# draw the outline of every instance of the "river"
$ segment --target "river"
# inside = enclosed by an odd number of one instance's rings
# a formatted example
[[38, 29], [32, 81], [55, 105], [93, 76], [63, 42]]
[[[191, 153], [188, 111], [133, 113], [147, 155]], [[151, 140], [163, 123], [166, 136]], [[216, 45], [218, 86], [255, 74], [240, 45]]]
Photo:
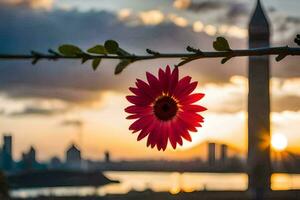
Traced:
[[[23, 189], [11, 191], [11, 197], [34, 197], [42, 195], [48, 196], [52, 195], [57, 196], [82, 196], [95, 195], [103, 196], [107, 194], [125, 194], [132, 190], [142, 191], [150, 189], [156, 192], [166, 191], [175, 194], [182, 190], [186, 192], [190, 192], [200, 190], [227, 190], [242, 191], [247, 189], [248, 178], [246, 174], [238, 173], [229, 173], [225, 174], [215, 173], [188, 173], [166, 172], [113, 172], [109, 171], [104, 173], [109, 179], [121, 181], [119, 183], [109, 184], [98, 188], [90, 187], [62, 187], [52, 188], [30, 189]], [[279, 190], [300, 189], [300, 175], [292, 174], [272, 174], [272, 190]]]

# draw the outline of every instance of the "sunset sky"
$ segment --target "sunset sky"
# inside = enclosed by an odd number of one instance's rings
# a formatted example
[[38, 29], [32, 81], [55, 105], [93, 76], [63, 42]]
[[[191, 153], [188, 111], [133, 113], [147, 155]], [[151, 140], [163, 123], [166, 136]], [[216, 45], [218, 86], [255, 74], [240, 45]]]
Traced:
[[[0, 61], [0, 133], [12, 133], [14, 140], [14, 157], [19, 160], [21, 152], [29, 150], [30, 144], [37, 148], [38, 159], [42, 161], [56, 155], [63, 158], [65, 149], [73, 142], [79, 145], [80, 132], [84, 158], [98, 159], [102, 157], [105, 150], [110, 150], [113, 159], [158, 158], [175, 158], [179, 151], [188, 149], [208, 140], [224, 142], [242, 150], [246, 150], [247, 80], [247, 58], [234, 58], [224, 65], [220, 65], [220, 59], [204, 59], [187, 64], [180, 69], [181, 76], [190, 75], [199, 82], [197, 91], [207, 94], [199, 103], [209, 109], [203, 115], [205, 119], [204, 127], [192, 134], [193, 142], [184, 144], [182, 149], [175, 151], [169, 149], [165, 152], [160, 152], [146, 148], [145, 141], [136, 142], [136, 135], [132, 135], [127, 129], [131, 122], [125, 119], [124, 108], [129, 105], [124, 97], [129, 93], [128, 88], [134, 84], [136, 78], [145, 79], [145, 71], [157, 73], [158, 68], [178, 63], [178, 59], [166, 59], [140, 62], [130, 65], [121, 75], [113, 76], [115, 61], [103, 61], [96, 73], [92, 70], [89, 63], [81, 65], [79, 61], [42, 61], [33, 67], [30, 61]], [[247, 48], [247, 25], [255, 0], [241, 0], [125, 0], [0, 0], [0, 53], [28, 53], [32, 50], [47, 52], [48, 48], [56, 49], [60, 44], [71, 43], [86, 49], [109, 39], [116, 39], [123, 48], [138, 54], [144, 54], [146, 48], [166, 52], [184, 52], [187, 44], [205, 50], [212, 50], [212, 42], [219, 35], [225, 36], [233, 48]], [[288, 140], [288, 149], [300, 153], [300, 57], [289, 57], [276, 64], [272, 56], [272, 78], [271, 82], [272, 108], [272, 132], [284, 134]], [[299, 0], [267, 0], [263, 2], [272, 24], [272, 46], [287, 45], [294, 46], [293, 39], [300, 30]], [[187, 151], [187, 157], [200, 156], [201, 151]]]

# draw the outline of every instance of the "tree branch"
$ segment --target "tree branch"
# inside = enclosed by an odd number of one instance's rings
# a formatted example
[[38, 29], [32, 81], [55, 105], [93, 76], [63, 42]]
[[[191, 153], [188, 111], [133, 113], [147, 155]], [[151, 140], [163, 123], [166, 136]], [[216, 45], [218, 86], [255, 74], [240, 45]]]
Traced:
[[[149, 55], [138, 55], [132, 54], [119, 47], [119, 45], [116, 41], [110, 40], [106, 41], [104, 45], [97, 45], [87, 50], [88, 54], [75, 45], [63, 45], [59, 47], [58, 52], [50, 49], [47, 54], [34, 51], [29, 54], [0, 54], [0, 60], [21, 60], [32, 59], [32, 65], [43, 59], [51, 60], [68, 59], [81, 59], [83, 63], [89, 60], [93, 60], [92, 65], [93, 69], [96, 70], [102, 59], [115, 59], [120, 60], [119, 64], [116, 67], [115, 73], [118, 74], [130, 64], [137, 61], [164, 58], [181, 58], [181, 62], [176, 66], [180, 66], [198, 59], [209, 58], [222, 58], [221, 63], [223, 64], [235, 57], [256, 56], [276, 55], [276, 61], [279, 61], [283, 59], [287, 56], [300, 56], [300, 47], [290, 47], [286, 46], [280, 47], [268, 47], [248, 49], [231, 49], [226, 39], [222, 37], [219, 37], [214, 41], [213, 46], [216, 51], [204, 51], [190, 46], [186, 47], [187, 53], [163, 53], [148, 49], [146, 51]], [[300, 36], [297, 35], [295, 41], [300, 43]]]
[[192, 57], [197, 59], [208, 58], [240, 57], [254, 56], [277, 55], [277, 56], [283, 54], [287, 56], [300, 56], [300, 48], [286, 47], [273, 47], [269, 48], [260, 48], [239, 50], [223, 51], [218, 51], [220, 52], [215, 51], [209, 52], [202, 51], [202, 54], [188, 53], [160, 53], [149, 55], [130, 55], [126, 56], [118, 55], [103, 55], [79, 54], [75, 56], [54, 55], [50, 54], [27, 54], [29, 55], [23, 54], [0, 54], [0, 60], [20, 60], [33, 59], [37, 57], [40, 59], [56, 60], [59, 59], [81, 59], [84, 57], [91, 59], [99, 58], [106, 59], [120, 59], [145, 60], [149, 59], [170, 58], [188, 58]]

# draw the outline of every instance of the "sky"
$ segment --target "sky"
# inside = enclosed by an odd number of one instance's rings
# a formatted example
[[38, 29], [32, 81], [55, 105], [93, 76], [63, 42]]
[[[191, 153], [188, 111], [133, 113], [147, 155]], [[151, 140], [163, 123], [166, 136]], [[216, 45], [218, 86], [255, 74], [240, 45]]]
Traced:
[[[126, 113], [122, 110], [130, 104], [124, 98], [129, 93], [128, 88], [134, 84], [136, 78], [145, 79], [145, 71], [157, 73], [158, 68], [178, 63], [178, 59], [163, 59], [139, 62], [131, 65], [120, 75], [113, 75], [115, 61], [103, 61], [96, 73], [92, 70], [89, 63], [83, 65], [78, 61], [42, 61], [33, 67], [29, 61], [0, 61], [0, 134], [11, 133], [14, 138], [14, 158], [19, 159], [22, 152], [27, 151], [32, 144], [37, 150], [38, 160], [43, 161], [57, 155], [63, 159], [65, 149], [73, 142], [82, 147], [83, 157], [91, 159], [102, 159], [104, 151], [109, 150], [113, 159], [158, 159], [189, 158], [203, 155], [205, 151], [197, 146], [206, 141], [216, 141], [228, 144], [245, 152], [247, 141], [246, 135], [247, 129], [246, 119], [247, 97], [247, 58], [234, 58], [224, 65], [220, 65], [220, 59], [205, 59], [192, 62], [180, 68], [180, 76], [189, 75], [199, 82], [197, 91], [207, 94], [200, 103], [209, 109], [204, 114], [205, 120], [203, 128], [192, 134], [193, 143], [185, 142], [182, 148], [176, 151], [169, 149], [165, 152], [159, 152], [155, 149], [146, 148], [145, 141], [137, 142], [136, 137], [127, 130], [131, 122], [125, 119]], [[241, 0], [215, 0], [209, 1], [197, 0], [72, 0], [0, 0], [0, 53], [28, 53], [32, 50], [46, 52], [48, 48], [56, 49], [59, 45], [68, 43], [77, 45], [85, 49], [104, 42], [108, 39], [116, 39], [124, 49], [143, 55], [147, 47], [162, 52], [184, 52], [187, 44], [205, 50], [212, 50], [212, 43], [217, 36], [225, 36], [233, 48], [247, 48], [247, 24], [255, 1]], [[300, 77], [299, 58], [289, 57], [277, 64], [271, 56], [272, 71], [271, 88], [272, 132], [284, 134], [287, 138], [289, 151], [300, 152]], [[293, 39], [300, 30], [300, 15], [297, 9], [300, 5], [299, 0], [266, 0], [262, 2], [272, 24], [272, 46], [293, 45]]]

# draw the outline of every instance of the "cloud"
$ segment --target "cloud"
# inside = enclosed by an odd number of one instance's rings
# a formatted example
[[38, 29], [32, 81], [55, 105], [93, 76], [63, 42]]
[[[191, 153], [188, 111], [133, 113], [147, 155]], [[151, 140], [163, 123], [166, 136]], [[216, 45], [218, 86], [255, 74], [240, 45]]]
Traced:
[[[247, 110], [247, 93], [248, 81], [245, 77], [239, 76], [234, 76], [230, 78], [230, 82], [225, 84], [221, 84], [209, 83], [202, 86], [202, 90], [206, 95], [203, 102], [206, 106], [210, 112], [225, 113], [234, 113]], [[300, 78], [290, 79], [286, 80], [286, 79], [271, 78], [271, 111], [276, 112], [293, 111], [295, 112], [300, 111], [300, 91], [296, 88], [300, 88]]]
[[23, 110], [19, 111], [12, 112], [7, 114], [8, 116], [15, 117], [21, 117], [30, 115], [45, 116], [50, 116], [63, 113], [67, 110], [62, 109], [46, 108], [44, 108], [31, 106], [29, 107], [25, 107]]
[[271, 107], [272, 111], [276, 112], [291, 111], [300, 111], [300, 96], [294, 95], [285, 95], [287, 96], [283, 96], [275, 98], [274, 99], [271, 105], [272, 105]]
[[238, 19], [239, 21], [241, 17], [249, 17], [251, 13], [251, 11], [248, 4], [242, 3], [232, 3], [227, 12], [227, 18], [231, 23], [238, 22]]
[[188, 9], [195, 12], [200, 12], [214, 10], [219, 9], [223, 7], [223, 3], [215, 1], [205, 1], [203, 2], [193, 2], [189, 5]]
[[140, 12], [139, 16], [141, 20], [144, 23], [142, 24], [149, 25], [155, 25], [159, 24], [163, 22], [165, 17], [164, 18], [164, 14], [159, 10], [150, 10], [148, 11]]
[[0, 3], [1, 4], [13, 6], [26, 7], [34, 9], [44, 9], [48, 10], [52, 9], [54, 2], [53, 0], [2, 0]]
[[82, 127], [84, 123], [82, 120], [76, 119], [70, 119], [66, 120], [63, 120], [60, 124], [63, 126], [67, 126], [78, 127]]
[[191, 0], [174, 0], [173, 5], [175, 8], [180, 9], [185, 9], [189, 7], [191, 3]]
[[[100, 12], [80, 13], [76, 11], [64, 11], [58, 10], [50, 12], [42, 12], [34, 13], [28, 9], [22, 9], [22, 16], [18, 14], [21, 8], [4, 8], [0, 7], [0, 21], [10, 21], [10, 26], [4, 26], [0, 27], [0, 41], [2, 46], [0, 52], [5, 53], [26, 53], [33, 49], [42, 51], [51, 48], [55, 48], [63, 43], [71, 43], [85, 47], [89, 47], [99, 43], [103, 43], [106, 39], [113, 38], [120, 41], [121, 46], [132, 51], [144, 53], [146, 47], [159, 50], [178, 52], [184, 50], [184, 46], [191, 44], [197, 46], [201, 43], [203, 45], [209, 44], [209, 36], [200, 37], [190, 30], [184, 29], [172, 24], [162, 24], [158, 26], [153, 26], [147, 27], [143, 26], [129, 27], [125, 24], [119, 21], [116, 15], [106, 12]], [[141, 64], [146, 67], [140, 67], [141, 63], [138, 63], [131, 66], [120, 76], [113, 76], [113, 69], [116, 63], [111, 61], [103, 62], [97, 72], [93, 72], [89, 65], [82, 65], [77, 61], [61, 61], [56, 62], [42, 61], [36, 66], [32, 66], [28, 61], [5, 62], [1, 63], [0, 84], [0, 92], [14, 99], [27, 98], [36, 98], [59, 99], [72, 103], [85, 103], [91, 101], [97, 101], [101, 96], [101, 92], [108, 90], [123, 91], [127, 90], [128, 85], [134, 81], [136, 77], [143, 76], [146, 68], [153, 70], [163, 63], [170, 63], [166, 60], [162, 61], [151, 61]]]
[[176, 25], [180, 27], [185, 27], [189, 25], [189, 24], [188, 20], [183, 17], [178, 16], [175, 14], [170, 14], [168, 18]]
[[87, 103], [91, 101], [96, 101], [100, 99], [101, 98], [101, 94], [100, 94], [95, 91], [88, 89], [89, 85], [86, 85], [87, 88], [83, 89], [78, 88], [78, 89], [75, 88], [76, 86], [68, 88], [69, 87], [64, 87], [63, 83], [59, 84], [61, 85], [53, 86], [27, 86], [27, 87], [15, 85], [13, 86], [9, 86], [11, 89], [8, 94], [10, 98], [19, 99], [26, 98], [30, 98], [35, 97], [33, 98], [48, 99], [53, 99], [62, 100], [66, 102], [83, 104]]
[[[194, 29], [196, 32], [205, 31], [211, 35], [220, 35], [236, 37], [241, 38], [247, 38], [247, 31], [246, 27], [248, 23], [256, 3], [248, 1], [240, 1], [230, 0], [225, 2], [220, 0], [204, 1], [199, 2], [194, 0], [176, 0], [172, 2], [174, 8], [185, 10], [185, 16], [198, 15], [198, 19], [199, 18], [205, 21], [207, 28], [203, 27], [198, 24], [194, 25]], [[272, 5], [264, 5], [267, 14], [272, 24], [272, 28], [273, 32], [272, 37], [272, 41], [277, 43], [283, 40], [289, 40], [297, 34], [300, 30], [299, 21], [299, 17], [287, 14], [283, 14], [282, 10], [277, 10], [272, 9]], [[198, 21], [190, 21], [191, 25], [192, 24]], [[226, 28], [225, 32], [224, 25], [231, 28]], [[206, 11], [210, 11], [208, 15]]]
[[130, 9], [126, 8], [119, 10], [118, 15], [119, 20], [125, 20], [129, 18], [132, 14], [132, 11]]
[[[185, 26], [186, 22], [177, 15], [173, 19], [181, 22], [182, 27], [170, 22], [156, 20], [157, 25], [146, 26], [142, 24], [131, 26], [119, 19], [120, 15], [103, 11], [80, 12], [73, 10], [68, 11], [58, 10], [34, 12], [29, 8], [11, 7], [0, 7], [0, 21], [2, 25], [0, 29], [0, 42], [2, 46], [0, 53], [27, 53], [31, 50], [45, 51], [49, 48], [54, 48], [64, 43], [69, 43], [81, 46], [85, 49], [96, 44], [101, 43], [110, 38], [116, 39], [122, 47], [138, 54], [144, 54], [146, 47], [163, 52], [180, 52], [185, 51], [185, 47], [189, 45], [206, 50], [212, 50], [212, 43], [215, 36], [208, 33], [215, 32], [215, 29], [201, 22], [196, 23], [195, 27]], [[61, 100], [71, 105], [87, 105], [101, 101], [103, 92], [112, 91], [126, 93], [128, 87], [133, 84], [136, 78], [145, 78], [145, 71], [156, 73], [158, 67], [178, 63], [178, 59], [160, 59], [144, 62], [139, 62], [129, 66], [120, 76], [114, 76], [113, 73], [116, 62], [110, 61], [103, 61], [96, 73], [91, 69], [90, 64], [81, 65], [79, 61], [42, 61], [33, 67], [28, 61], [1, 61], [0, 76], [0, 93], [12, 99], [19, 100], [32, 98]], [[192, 62], [181, 68], [181, 75], [189, 74], [201, 83], [201, 87], [208, 83], [215, 83], [220, 85], [229, 84], [232, 76], [247, 76], [247, 58], [234, 58], [224, 65], [220, 65], [220, 59], [205, 59]], [[288, 57], [279, 63], [273, 63], [272, 70], [273, 76], [285, 78], [298, 77], [300, 73], [297, 59]], [[228, 36], [228, 40], [233, 48], [247, 48], [247, 40]], [[144, 14], [145, 21], [152, 15], [159, 15], [160, 11], [153, 10]], [[222, 27], [228, 32], [239, 32], [231, 27]], [[223, 112], [235, 112], [242, 108], [230, 108]], [[233, 103], [229, 98], [225, 104], [234, 104], [239, 98], [233, 95], [236, 99]], [[40, 110], [28, 109], [22, 112], [27, 113]], [[130, 11], [121, 16], [132, 15]], [[223, 87], [215, 87], [216, 91]], [[221, 107], [217, 110], [222, 111]]]
[[173, 6], [178, 9], [187, 9], [196, 12], [205, 11], [214, 9], [218, 9], [222, 7], [223, 5], [223, 3], [216, 1], [212, 1], [196, 2], [189, 0], [176, 0], [173, 2]]

